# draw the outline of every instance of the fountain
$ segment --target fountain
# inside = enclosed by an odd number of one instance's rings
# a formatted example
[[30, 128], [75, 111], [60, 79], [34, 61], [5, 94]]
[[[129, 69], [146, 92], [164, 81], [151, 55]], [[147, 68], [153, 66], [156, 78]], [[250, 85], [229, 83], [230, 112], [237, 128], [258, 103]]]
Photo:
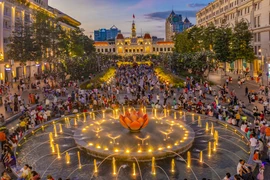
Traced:
[[209, 127], [208, 122], [206, 122], [205, 131], [208, 132], [209, 131]]
[[151, 173], [152, 175], [156, 175], [155, 162], [155, 157], [152, 157], [151, 169]]
[[60, 145], [56, 144], [57, 158], [60, 159], [61, 159], [60, 151], [59, 146]]
[[55, 137], [58, 137], [56, 125], [54, 124], [53, 123], [54, 129], [54, 133]]
[[208, 142], [208, 156], [211, 157], [211, 150], [212, 152], [211, 147], [211, 142]]
[[65, 156], [66, 162], [66, 164], [70, 164], [70, 156], [68, 152], [67, 151]]
[[59, 132], [60, 134], [63, 133], [62, 124], [60, 122], [59, 127]]
[[218, 136], [218, 131], [216, 130], [214, 134], [215, 144], [218, 145], [219, 135]]
[[203, 151], [200, 151], [200, 156], [199, 160], [202, 164], [203, 160]]
[[[126, 108], [123, 106], [124, 115], [120, 115], [119, 109], [109, 109], [65, 117], [61, 119], [50, 122], [30, 132], [28, 136], [21, 141], [17, 149], [19, 153], [17, 158], [19, 162], [32, 164], [33, 161], [34, 169], [41, 173], [43, 178], [48, 174], [51, 174], [58, 178], [60, 174], [63, 178], [72, 177], [84, 180], [93, 179], [111, 179], [116, 178], [123, 179], [120, 169], [122, 169], [123, 174], [130, 175], [127, 179], [135, 179], [138, 173], [141, 179], [172, 179], [172, 177], [178, 178], [197, 179], [196, 176], [201, 177], [213, 178], [207, 169], [211, 171], [215, 170], [215, 177], [223, 175], [224, 167], [220, 168], [218, 164], [212, 165], [212, 159], [220, 158], [219, 160], [227, 156], [226, 147], [237, 149], [232, 156], [246, 158], [245, 150], [249, 148], [245, 143], [241, 144], [236, 143], [237, 138], [243, 141], [242, 136], [230, 137], [231, 133], [230, 128], [215, 123], [215, 130], [212, 122], [209, 130], [209, 116], [206, 118], [201, 115], [192, 114], [180, 111], [174, 111], [162, 110], [160, 114], [156, 108], [147, 109], [142, 106], [138, 111], [131, 107], [125, 112]], [[206, 167], [195, 163], [191, 165], [192, 157], [196, 157], [195, 153], [199, 153], [198, 161], [204, 164], [203, 159], [203, 150], [199, 151], [189, 150], [193, 145], [193, 149], [208, 149], [208, 157], [215, 156], [215, 158], [208, 158], [207, 163], [213, 167]], [[181, 161], [176, 161], [172, 156], [186, 153], [187, 155], [185, 159], [186, 165]], [[179, 175], [176, 169], [184, 169], [185, 165], [188, 169]], [[230, 163], [235, 165], [237, 159], [233, 158]], [[225, 170], [230, 172], [231, 165]], [[196, 168], [196, 175], [191, 168]], [[130, 164], [129, 168], [125, 168], [127, 163]], [[97, 163], [97, 159], [101, 159], [101, 163]], [[151, 119], [147, 114], [150, 110]], [[117, 173], [116, 160], [119, 168]], [[70, 118], [72, 121], [72, 127], [70, 124]], [[219, 150], [219, 153], [211, 153]], [[90, 170], [86, 170], [90, 164]], [[147, 176], [147, 172], [153, 175]], [[144, 169], [142, 173], [140, 166]], [[203, 120], [208, 118], [208, 122]], [[194, 134], [194, 130], [199, 133]], [[194, 178], [189, 175], [194, 174]], [[186, 125], [185, 120], [190, 126]], [[179, 118], [176, 116], [179, 112]], [[223, 135], [220, 138], [219, 133]], [[166, 165], [163, 163], [169, 161]], [[195, 124], [195, 120], [199, 121]]]
[[176, 160], [172, 159], [171, 164], [171, 172], [175, 172], [175, 161]]
[[187, 153], [187, 167], [190, 168], [191, 166], [191, 155], [189, 150]]
[[133, 174], [131, 175], [136, 176], [136, 166], [134, 162], [133, 165]]
[[214, 125], [212, 121], [211, 124], [211, 135], [214, 135]]
[[98, 173], [98, 170], [97, 166], [96, 159], [94, 159], [94, 173]]
[[80, 170], [82, 166], [81, 163], [80, 151], [77, 151], [78, 161], [78, 167]]
[[113, 175], [116, 175], [116, 167], [115, 158], [113, 157], [112, 161]]

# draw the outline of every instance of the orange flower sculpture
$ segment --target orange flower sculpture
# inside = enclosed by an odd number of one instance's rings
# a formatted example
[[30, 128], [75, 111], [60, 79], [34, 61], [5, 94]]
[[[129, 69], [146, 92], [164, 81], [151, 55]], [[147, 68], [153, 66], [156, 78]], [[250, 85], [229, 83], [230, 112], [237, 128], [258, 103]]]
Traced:
[[124, 115], [120, 115], [119, 119], [122, 126], [128, 129], [132, 132], [137, 132], [141, 130], [141, 129], [146, 127], [147, 126], [149, 121], [148, 116], [147, 114], [143, 114], [143, 112], [141, 111], [137, 111], [133, 109], [130, 113], [127, 110]]

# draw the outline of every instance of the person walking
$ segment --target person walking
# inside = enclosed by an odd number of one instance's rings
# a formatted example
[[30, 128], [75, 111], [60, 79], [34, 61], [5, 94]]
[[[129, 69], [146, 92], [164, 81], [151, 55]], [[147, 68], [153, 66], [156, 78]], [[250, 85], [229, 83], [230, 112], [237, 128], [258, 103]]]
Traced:
[[5, 132], [1, 131], [0, 130], [0, 135], [1, 149], [3, 150], [4, 145], [6, 141], [6, 136]]
[[249, 95], [248, 94], [248, 90], [249, 90], [247, 86], [246, 85], [245, 92], [245, 96]]

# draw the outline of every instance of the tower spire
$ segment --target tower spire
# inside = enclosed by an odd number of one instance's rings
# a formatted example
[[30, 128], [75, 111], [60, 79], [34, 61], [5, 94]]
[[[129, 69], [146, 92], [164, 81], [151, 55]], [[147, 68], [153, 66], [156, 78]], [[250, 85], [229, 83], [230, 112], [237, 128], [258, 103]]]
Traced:
[[132, 32], [131, 36], [132, 38], [136, 38], [136, 27], [134, 19], [135, 19], [135, 15], [133, 13], [133, 21], [131, 30]]

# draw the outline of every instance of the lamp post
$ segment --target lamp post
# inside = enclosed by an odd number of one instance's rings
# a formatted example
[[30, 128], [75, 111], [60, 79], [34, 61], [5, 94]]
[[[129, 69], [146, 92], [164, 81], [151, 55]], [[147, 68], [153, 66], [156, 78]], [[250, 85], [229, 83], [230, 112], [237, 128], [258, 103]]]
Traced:
[[[261, 64], [262, 68], [262, 85], [264, 85], [263, 81], [263, 77], [265, 72], [265, 70], [267, 67], [266, 66], [267, 62], [266, 61], [266, 57], [267, 53], [265, 53], [265, 56], [262, 55], [263, 54], [262, 51], [263, 50], [266, 52], [267, 52], [267, 49], [262, 48], [260, 49], [259, 50], [260, 54], [261, 54], [262, 62], [262, 66]], [[268, 79], [269, 73], [267, 68], [266, 72], [267, 80], [267, 87], [268, 85]]]

